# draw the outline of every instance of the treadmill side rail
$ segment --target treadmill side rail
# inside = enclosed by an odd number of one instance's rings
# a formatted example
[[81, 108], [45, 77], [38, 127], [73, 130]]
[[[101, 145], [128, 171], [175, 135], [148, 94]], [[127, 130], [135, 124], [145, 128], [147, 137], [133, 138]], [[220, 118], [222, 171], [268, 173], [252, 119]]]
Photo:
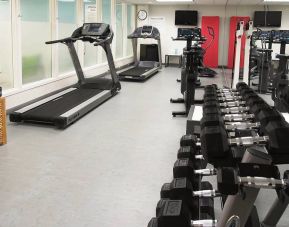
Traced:
[[109, 90], [105, 90], [91, 98], [63, 114], [58, 117], [55, 121], [55, 125], [59, 128], [64, 128], [71, 124], [101, 104], [113, 96], [111, 91]]

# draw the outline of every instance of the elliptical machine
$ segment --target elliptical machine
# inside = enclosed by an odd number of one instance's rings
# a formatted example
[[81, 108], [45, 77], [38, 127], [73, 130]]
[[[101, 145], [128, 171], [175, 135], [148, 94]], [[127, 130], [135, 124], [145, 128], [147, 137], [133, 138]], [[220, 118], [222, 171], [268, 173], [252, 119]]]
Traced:
[[[214, 29], [211, 27], [207, 27], [209, 35], [211, 36], [211, 40], [207, 46], [206, 48], [202, 48], [202, 53], [200, 54], [199, 61], [199, 67], [200, 77], [214, 77], [218, 74], [217, 73], [216, 71], [209, 68], [204, 65], [204, 57], [206, 53], [206, 51], [210, 48], [213, 43], [214, 39], [215, 41], [215, 36]], [[197, 44], [203, 44], [204, 41], [200, 42]]]
[[201, 28], [195, 28], [189, 30], [191, 31], [182, 36], [178, 36], [177, 38], [171, 38], [175, 41], [186, 41], [186, 48], [184, 48], [183, 55], [185, 56], [185, 60], [184, 64], [185, 66], [182, 71], [181, 80], [181, 93], [183, 94], [183, 98], [174, 99], [170, 99], [170, 103], [185, 103], [185, 111], [176, 112], [172, 112], [173, 117], [180, 116], [187, 116], [192, 105], [196, 104], [195, 95], [195, 90], [199, 84], [197, 82], [200, 75], [200, 57], [203, 52], [203, 48], [198, 45], [199, 44], [193, 45], [192, 42], [194, 41], [199, 42], [203, 42], [207, 39], [201, 35]]

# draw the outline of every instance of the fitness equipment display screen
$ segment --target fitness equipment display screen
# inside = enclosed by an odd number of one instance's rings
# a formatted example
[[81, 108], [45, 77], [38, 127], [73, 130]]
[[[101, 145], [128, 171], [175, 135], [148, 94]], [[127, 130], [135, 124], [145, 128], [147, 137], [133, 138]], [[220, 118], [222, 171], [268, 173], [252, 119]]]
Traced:
[[153, 31], [153, 27], [151, 26], [144, 26], [143, 25], [141, 34], [144, 35], [151, 35]]
[[184, 25], [197, 26], [198, 24], [198, 11], [186, 10], [179, 10], [175, 11], [175, 25]]
[[109, 26], [108, 24], [100, 23], [85, 23], [83, 26], [82, 31], [82, 35], [89, 36], [101, 36], [105, 35], [108, 30], [109, 30]]
[[100, 29], [100, 25], [96, 24], [92, 24], [89, 28], [88, 32], [89, 30], [89, 32], [98, 33]]

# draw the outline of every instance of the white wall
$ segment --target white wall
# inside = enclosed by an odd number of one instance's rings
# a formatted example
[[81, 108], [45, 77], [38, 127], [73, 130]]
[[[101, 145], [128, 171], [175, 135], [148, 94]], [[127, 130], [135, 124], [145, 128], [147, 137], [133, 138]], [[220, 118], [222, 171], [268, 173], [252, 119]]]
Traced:
[[[161, 35], [162, 45], [162, 49], [163, 61], [166, 53], [170, 53], [176, 49], [182, 49], [186, 44], [182, 42], [171, 41], [171, 37], [177, 35], [177, 28], [180, 27], [174, 25], [175, 14], [175, 10], [186, 10], [190, 9], [199, 11], [199, 27], [201, 24], [201, 16], [220, 16], [219, 56], [219, 65], [227, 65], [228, 52], [229, 38], [229, 29], [230, 17], [235, 16], [249, 16], [253, 18], [254, 11], [263, 10], [263, 6], [227, 6], [229, 7], [221, 6], [209, 6], [199, 6], [177, 5], [148, 5], [148, 11], [149, 17], [154, 16], [165, 17], [165, 28], [160, 29], [164, 31]], [[283, 10], [282, 27], [277, 29], [289, 29], [289, 6], [283, 6], [270, 6], [268, 10]], [[138, 20], [138, 26], [140, 26], [144, 23]], [[276, 46], [276, 51], [280, 47]], [[149, 20], [145, 21], [145, 22], [149, 23]], [[142, 6], [143, 9], [146, 6]]]

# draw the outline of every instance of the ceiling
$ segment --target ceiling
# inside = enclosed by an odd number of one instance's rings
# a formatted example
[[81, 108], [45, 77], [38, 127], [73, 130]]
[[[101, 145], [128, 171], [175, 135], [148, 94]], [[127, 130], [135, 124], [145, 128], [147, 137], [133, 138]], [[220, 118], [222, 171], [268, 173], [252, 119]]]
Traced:
[[[155, 0], [124, 0], [124, 2], [132, 3], [141, 5], [144, 4], [174, 4], [172, 5], [180, 4], [191, 5], [189, 4], [198, 5], [251, 5], [264, 4], [263, 0], [195, 0], [191, 3], [185, 2], [170, 2], [160, 3]], [[274, 3], [274, 5], [289, 5], [289, 3]], [[268, 3], [271, 4], [273, 3]]]

